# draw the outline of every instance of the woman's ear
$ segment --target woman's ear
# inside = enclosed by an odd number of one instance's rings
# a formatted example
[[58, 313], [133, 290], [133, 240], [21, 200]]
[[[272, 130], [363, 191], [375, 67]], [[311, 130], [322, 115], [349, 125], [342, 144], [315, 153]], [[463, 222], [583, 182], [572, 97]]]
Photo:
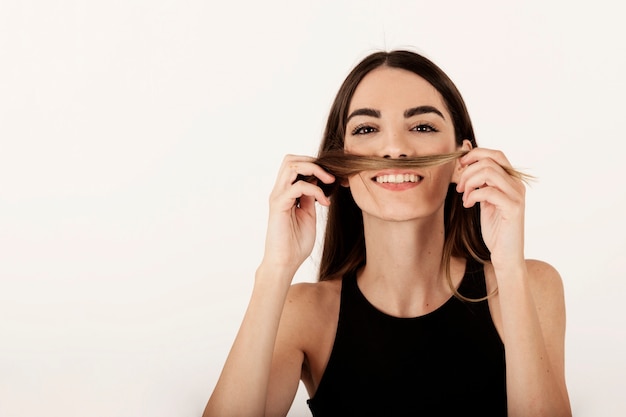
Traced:
[[[464, 167], [460, 164], [459, 159], [455, 159], [455, 166], [451, 181], [451, 183], [453, 183], [457, 184], [460, 180], [460, 176], [462, 172]], [[459, 149], [460, 150], [468, 151], [472, 149], [473, 147], [470, 141], [466, 139], [465, 139]]]

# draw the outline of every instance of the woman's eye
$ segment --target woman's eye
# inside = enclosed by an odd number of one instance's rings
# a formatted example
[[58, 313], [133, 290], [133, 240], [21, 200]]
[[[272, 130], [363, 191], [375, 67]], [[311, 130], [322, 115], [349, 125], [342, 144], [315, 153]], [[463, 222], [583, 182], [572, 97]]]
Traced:
[[419, 124], [411, 129], [412, 131], [423, 132], [435, 132], [439, 131], [433, 126], [428, 124]]
[[352, 130], [352, 135], [362, 135], [372, 133], [376, 131], [377, 130], [373, 127], [366, 125], [361, 125]]

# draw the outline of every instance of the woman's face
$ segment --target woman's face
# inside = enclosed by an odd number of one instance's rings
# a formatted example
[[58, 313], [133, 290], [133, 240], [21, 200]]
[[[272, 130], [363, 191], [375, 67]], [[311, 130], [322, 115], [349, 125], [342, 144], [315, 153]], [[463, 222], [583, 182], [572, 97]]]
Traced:
[[[412, 72], [396, 68], [380, 67], [367, 74], [357, 87], [349, 107], [344, 148], [347, 153], [392, 158], [410, 157], [453, 152], [460, 148], [456, 145], [452, 120], [440, 94], [431, 84]], [[423, 169], [367, 171], [351, 177], [349, 183], [354, 200], [363, 212], [364, 218], [369, 215], [386, 220], [399, 221], [430, 217], [442, 209], [448, 187], [452, 179], [456, 164], [452, 162], [435, 167]], [[463, 147], [469, 147], [467, 140]]]

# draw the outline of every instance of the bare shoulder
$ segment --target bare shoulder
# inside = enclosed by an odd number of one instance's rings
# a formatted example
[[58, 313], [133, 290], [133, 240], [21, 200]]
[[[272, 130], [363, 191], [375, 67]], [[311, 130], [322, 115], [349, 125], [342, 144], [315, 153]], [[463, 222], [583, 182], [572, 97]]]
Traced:
[[284, 308], [299, 317], [306, 319], [311, 315], [318, 317], [338, 306], [341, 287], [341, 280], [329, 280], [325, 281], [312, 283], [296, 283], [291, 286], [287, 295]]
[[[540, 260], [530, 259], [526, 259], [526, 267], [529, 287], [534, 297], [562, 297], [563, 291], [563, 283], [560, 274], [553, 266], [546, 262]], [[488, 289], [492, 290], [497, 287], [497, 282], [492, 264], [485, 264], [485, 273]]]
[[533, 259], [526, 259], [526, 265], [528, 270], [531, 275], [537, 278], [546, 280], [550, 280], [560, 282], [561, 280], [560, 275], [554, 266], [544, 261]]
[[314, 283], [300, 283], [292, 285], [288, 294], [283, 313], [283, 320], [288, 321], [290, 343], [296, 344], [298, 350], [303, 353], [302, 379], [310, 395], [316, 391], [330, 356], [336, 333], [340, 304], [342, 279], [336, 279]]
[[563, 298], [563, 284], [561, 276], [557, 270], [547, 262], [531, 259], [526, 260], [526, 265], [528, 273], [528, 280], [530, 288], [534, 298], [539, 302], [546, 299], [550, 299], [553, 301], [559, 300]]
[[[331, 322], [336, 319], [338, 313], [341, 287], [341, 280], [330, 280], [321, 282], [309, 283], [300, 283], [292, 284], [288, 292], [282, 314], [281, 325], [289, 326], [294, 337], [307, 339], [309, 335], [313, 336], [312, 330], [327, 325]], [[308, 331], [301, 331], [306, 328]]]
[[308, 389], [314, 388], [320, 371], [325, 352], [330, 350], [327, 345], [332, 344], [332, 335], [328, 333], [332, 323], [332, 310], [338, 311], [340, 282], [298, 283], [290, 286], [284, 304], [275, 342], [267, 395], [267, 415], [285, 415], [295, 395], [299, 379], [303, 380]]
[[[527, 258], [526, 262], [527, 278], [527, 287], [531, 295], [544, 334], [555, 335], [549, 338], [555, 343], [561, 339], [562, 342], [565, 325], [565, 305], [563, 284], [560, 274], [553, 266], [546, 262]], [[502, 328], [501, 305], [502, 301], [500, 295], [497, 291], [495, 296], [488, 301], [495, 325], [502, 337]], [[492, 264], [485, 264], [485, 274], [488, 291], [491, 292], [498, 287]]]
[[277, 347], [289, 346], [305, 353], [320, 334], [331, 322], [337, 318], [339, 304], [341, 281], [327, 281], [312, 283], [300, 283], [292, 284], [288, 291], [281, 316], [278, 336]]
[[332, 329], [332, 325], [337, 319], [339, 307], [339, 295], [342, 281], [325, 281], [316, 283], [302, 283], [292, 284], [288, 291], [281, 316], [275, 348], [275, 352], [282, 361], [287, 357], [300, 358], [299, 361], [306, 360], [313, 350], [319, 349], [320, 341], [327, 337], [328, 328]]

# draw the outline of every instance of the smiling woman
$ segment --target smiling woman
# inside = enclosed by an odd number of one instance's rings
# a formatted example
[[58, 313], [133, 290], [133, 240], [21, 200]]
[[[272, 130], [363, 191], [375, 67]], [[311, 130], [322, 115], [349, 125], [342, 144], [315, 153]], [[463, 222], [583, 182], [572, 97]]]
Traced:
[[[220, 378], [205, 409], [205, 416], [285, 416], [302, 379], [310, 395], [309, 406], [314, 416], [393, 415], [571, 416], [564, 374], [564, 301], [560, 276], [549, 264], [524, 259], [524, 180], [500, 151], [478, 148], [465, 104], [454, 84], [433, 62], [408, 50], [373, 53], [356, 66], [343, 83], [332, 106], [318, 157], [286, 156], [272, 192], [264, 258], [257, 271], [249, 306]], [[329, 208], [318, 282], [290, 285], [295, 273], [311, 252], [315, 241], [317, 203]]]

